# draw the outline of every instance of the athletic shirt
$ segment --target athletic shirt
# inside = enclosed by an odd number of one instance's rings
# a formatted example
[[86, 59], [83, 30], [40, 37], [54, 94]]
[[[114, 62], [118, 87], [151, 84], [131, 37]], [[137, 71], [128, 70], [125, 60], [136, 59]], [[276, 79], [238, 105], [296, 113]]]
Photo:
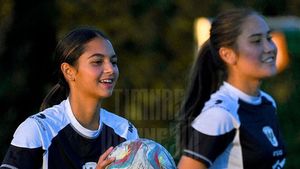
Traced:
[[187, 156], [202, 162], [210, 169], [280, 169], [284, 168], [286, 152], [283, 143], [282, 137], [279, 130], [278, 121], [276, 114], [276, 106], [274, 100], [267, 94], [261, 91], [258, 97], [250, 96], [242, 92], [228, 83], [225, 82], [216, 93], [212, 94], [210, 99], [205, 104], [201, 112], [191, 124], [191, 129], [188, 134], [189, 140], [182, 153]]
[[14, 169], [18, 168], [23, 169], [36, 169], [40, 168], [47, 169], [83, 169], [87, 168], [91, 165], [95, 166], [100, 156], [111, 146], [115, 146], [126, 140], [137, 139], [138, 137], [137, 129], [127, 120], [103, 109], [100, 110], [100, 121], [98, 130], [89, 130], [83, 127], [76, 119], [72, 112], [69, 99], [67, 99], [59, 104], [45, 110], [26, 119], [16, 130], [10, 146], [2, 164], [0, 167], [2, 169]]

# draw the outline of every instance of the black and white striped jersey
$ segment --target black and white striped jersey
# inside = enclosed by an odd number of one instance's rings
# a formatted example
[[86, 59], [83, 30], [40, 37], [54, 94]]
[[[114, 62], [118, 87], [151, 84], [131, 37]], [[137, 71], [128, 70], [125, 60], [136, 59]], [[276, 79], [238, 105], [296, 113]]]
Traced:
[[187, 135], [189, 141], [183, 151], [184, 155], [195, 159], [204, 163], [211, 169], [283, 169], [285, 162], [285, 157], [286, 153], [281, 135], [279, 130], [278, 121], [276, 114], [276, 106], [274, 101], [269, 95], [262, 91], [258, 97], [253, 97], [244, 93], [227, 83], [225, 81], [218, 91], [211, 96], [210, 100], [206, 102], [202, 111], [191, 124], [190, 131]]
[[76, 119], [71, 110], [70, 104], [68, 99], [57, 105], [45, 110], [26, 119], [17, 129], [14, 134], [13, 139], [2, 164], [0, 169], [17, 169], [36, 169], [40, 168], [47, 169], [82, 169], [86, 166], [96, 164], [100, 156], [111, 146], [115, 146], [126, 140], [138, 138], [137, 130], [128, 120], [102, 109], [100, 113], [100, 124], [98, 130], [89, 130], [83, 127]]

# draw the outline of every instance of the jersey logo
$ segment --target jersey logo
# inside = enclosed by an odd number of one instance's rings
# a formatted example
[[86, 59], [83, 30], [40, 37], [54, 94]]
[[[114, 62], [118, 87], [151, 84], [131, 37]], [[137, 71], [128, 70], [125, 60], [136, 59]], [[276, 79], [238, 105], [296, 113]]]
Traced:
[[266, 136], [270, 142], [274, 147], [277, 147], [278, 146], [278, 142], [271, 127], [267, 126], [265, 126], [265, 128], [264, 126], [262, 130], [263, 132]]
[[42, 119], [46, 119], [46, 116], [44, 114], [40, 113], [40, 114], [30, 116], [29, 118], [31, 118], [37, 121], [37, 123], [41, 126], [44, 131], [46, 131], [46, 128], [44, 124], [43, 123]]
[[84, 163], [86, 164], [82, 166], [82, 169], [96, 169], [97, 163], [93, 162], [86, 162], [88, 163]]
[[128, 132], [129, 130], [132, 134], [133, 130], [133, 126], [129, 121], [128, 123], [129, 127], [128, 125]]
[[43, 114], [41, 113], [37, 115], [36, 116], [42, 119], [45, 119], [47, 117]]
[[285, 159], [283, 159], [280, 163], [280, 160], [276, 160], [278, 161], [272, 166], [272, 169], [283, 169], [285, 164]]
[[215, 104], [219, 104], [222, 103], [222, 100], [216, 100]]

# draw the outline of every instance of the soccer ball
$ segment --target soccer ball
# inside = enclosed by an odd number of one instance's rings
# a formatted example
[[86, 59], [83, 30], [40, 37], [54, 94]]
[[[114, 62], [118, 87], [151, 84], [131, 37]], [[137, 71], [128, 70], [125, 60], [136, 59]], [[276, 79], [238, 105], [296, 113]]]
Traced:
[[175, 163], [172, 157], [169, 153], [163, 146], [159, 144], [154, 141], [147, 139], [138, 139], [126, 141], [115, 147], [111, 153], [109, 154], [108, 158], [113, 157], [117, 159], [112, 163], [105, 169], [176, 169]]

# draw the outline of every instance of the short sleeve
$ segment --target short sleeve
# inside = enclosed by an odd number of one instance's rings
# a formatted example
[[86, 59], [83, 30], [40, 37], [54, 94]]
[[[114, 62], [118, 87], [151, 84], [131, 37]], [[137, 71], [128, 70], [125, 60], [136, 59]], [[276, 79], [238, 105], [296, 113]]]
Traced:
[[126, 119], [122, 117], [102, 109], [101, 114], [100, 120], [108, 126], [112, 128], [115, 132], [117, 134], [123, 138], [127, 140], [131, 140], [139, 138], [137, 129], [136, 128], [133, 124]]
[[234, 128], [234, 121], [230, 113], [225, 110], [225, 109], [218, 107], [213, 107], [199, 114], [193, 122], [192, 125], [193, 128], [202, 133], [205, 134], [209, 135], [214, 136], [226, 133], [230, 131]]
[[40, 133], [40, 129], [35, 119], [30, 117], [29, 117], [22, 123], [19, 126], [16, 130], [13, 137], [11, 144], [18, 147], [33, 148], [41, 147], [42, 146]]
[[19, 126], [15, 132], [11, 144], [8, 149], [3, 161], [0, 167], [2, 169], [10, 168], [35, 169], [41, 168], [42, 164], [43, 156], [44, 151], [41, 144], [39, 131], [39, 127], [36, 123], [36, 122], [33, 118], [29, 118], [19, 125]]
[[236, 130], [234, 127], [231, 116], [227, 112], [221, 108], [211, 108], [206, 111], [201, 113], [194, 121], [191, 126], [189, 130], [189, 136], [188, 143], [184, 149], [183, 154], [194, 159], [202, 162], [208, 167], [212, 165], [214, 161], [228, 146], [233, 140], [236, 132]]

